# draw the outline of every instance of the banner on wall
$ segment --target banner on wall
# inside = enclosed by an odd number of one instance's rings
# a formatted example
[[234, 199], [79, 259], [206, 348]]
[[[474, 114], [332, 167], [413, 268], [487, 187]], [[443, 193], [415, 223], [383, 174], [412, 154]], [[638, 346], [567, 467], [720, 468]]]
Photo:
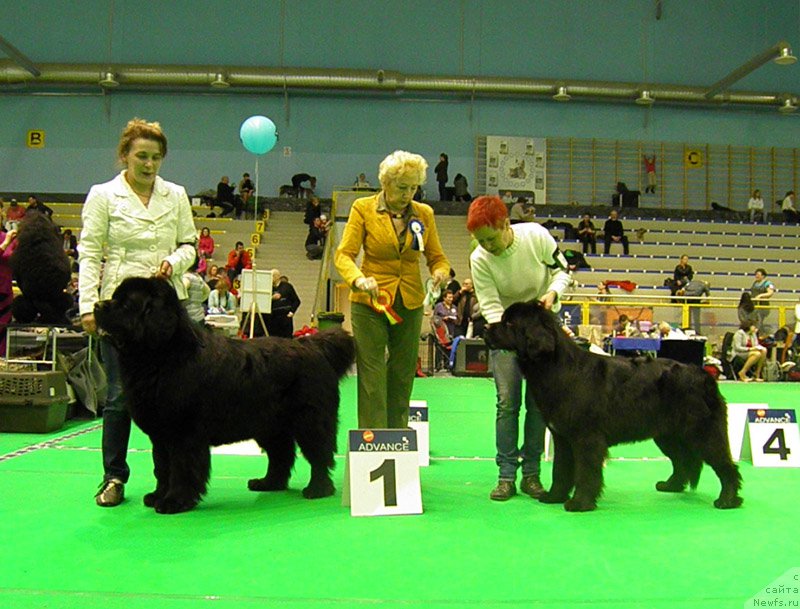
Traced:
[[529, 203], [546, 204], [546, 156], [547, 150], [545, 138], [495, 136], [486, 136], [486, 181], [488, 193], [496, 193], [505, 199], [517, 200], [523, 196]]

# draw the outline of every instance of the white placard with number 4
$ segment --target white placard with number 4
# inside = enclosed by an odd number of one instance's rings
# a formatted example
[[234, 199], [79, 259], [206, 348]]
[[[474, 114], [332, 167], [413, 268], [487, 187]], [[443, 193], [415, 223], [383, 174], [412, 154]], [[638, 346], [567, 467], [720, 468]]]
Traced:
[[352, 516], [364, 516], [418, 514], [422, 513], [422, 506], [416, 431], [412, 429], [349, 430], [346, 468], [342, 499], [343, 505], [350, 505]]
[[744, 456], [750, 451], [753, 465], [757, 467], [800, 467], [800, 432], [798, 428], [795, 410], [791, 409], [749, 409], [747, 415], [748, 436], [743, 451]]

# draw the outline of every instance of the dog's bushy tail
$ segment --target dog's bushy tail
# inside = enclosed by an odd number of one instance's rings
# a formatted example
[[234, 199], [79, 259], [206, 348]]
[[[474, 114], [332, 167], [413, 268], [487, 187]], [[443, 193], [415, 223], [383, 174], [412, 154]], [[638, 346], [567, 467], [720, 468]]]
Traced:
[[338, 378], [343, 377], [355, 361], [355, 343], [353, 337], [345, 331], [341, 329], [330, 329], [311, 335], [306, 336], [298, 340], [306, 341], [311, 344], [323, 353], [326, 359], [334, 370]]

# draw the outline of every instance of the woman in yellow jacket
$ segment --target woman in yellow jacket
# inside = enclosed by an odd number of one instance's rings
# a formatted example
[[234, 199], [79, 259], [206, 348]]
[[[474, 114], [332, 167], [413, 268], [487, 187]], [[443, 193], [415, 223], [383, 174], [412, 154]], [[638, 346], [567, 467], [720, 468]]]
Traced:
[[[419, 155], [397, 150], [384, 159], [379, 167], [380, 193], [354, 201], [335, 258], [335, 266], [351, 289], [351, 320], [357, 348], [359, 428], [407, 428], [409, 402], [415, 374], [425, 294], [419, 266], [419, 255], [424, 254], [436, 287], [446, 279], [451, 268], [441, 246], [431, 206], [411, 200], [418, 187], [425, 181], [427, 162]], [[363, 248], [361, 268], [356, 265], [356, 259]]]

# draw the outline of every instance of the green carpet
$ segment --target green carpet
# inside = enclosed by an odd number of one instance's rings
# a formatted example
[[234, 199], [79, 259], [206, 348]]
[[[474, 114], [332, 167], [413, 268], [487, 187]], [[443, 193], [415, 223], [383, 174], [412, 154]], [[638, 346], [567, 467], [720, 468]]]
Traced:
[[[72, 422], [54, 435], [0, 434], [0, 608], [84, 608], [125, 609], [266, 607], [495, 608], [537, 607], [662, 608], [672, 607], [738, 608], [787, 570], [798, 566], [800, 535], [796, 509], [800, 496], [797, 470], [756, 468], [742, 463], [744, 508], [722, 512], [711, 507], [719, 488], [715, 475], [706, 467], [697, 490], [678, 495], [656, 493], [653, 485], [671, 470], [652, 442], [615, 448], [605, 470], [606, 490], [597, 512], [575, 515], [519, 495], [505, 504], [487, 499], [498, 473], [494, 464], [494, 385], [490, 379], [429, 378], [417, 381], [413, 398], [429, 400], [433, 465], [421, 470], [424, 515], [352, 519], [340, 496], [314, 501], [303, 500], [299, 492], [308, 479], [308, 465], [300, 458], [288, 493], [256, 494], [246, 491], [246, 479], [264, 475], [265, 457], [215, 455], [209, 494], [196, 511], [165, 517], [143, 507], [140, 498], [154, 486], [148, 438], [135, 430], [129, 460], [133, 471], [125, 504], [113, 509], [96, 508], [91, 497], [101, 477], [100, 430], [96, 422]], [[797, 408], [797, 387], [787, 383], [752, 385], [725, 383], [721, 387], [729, 402], [768, 402], [772, 407]], [[349, 378], [342, 386], [341, 450], [346, 430], [355, 425], [355, 381]], [[336, 475], [340, 489], [344, 466], [339, 456]], [[9, 457], [16, 451], [35, 444], [40, 448]], [[550, 463], [543, 465], [544, 481], [550, 479]]]

